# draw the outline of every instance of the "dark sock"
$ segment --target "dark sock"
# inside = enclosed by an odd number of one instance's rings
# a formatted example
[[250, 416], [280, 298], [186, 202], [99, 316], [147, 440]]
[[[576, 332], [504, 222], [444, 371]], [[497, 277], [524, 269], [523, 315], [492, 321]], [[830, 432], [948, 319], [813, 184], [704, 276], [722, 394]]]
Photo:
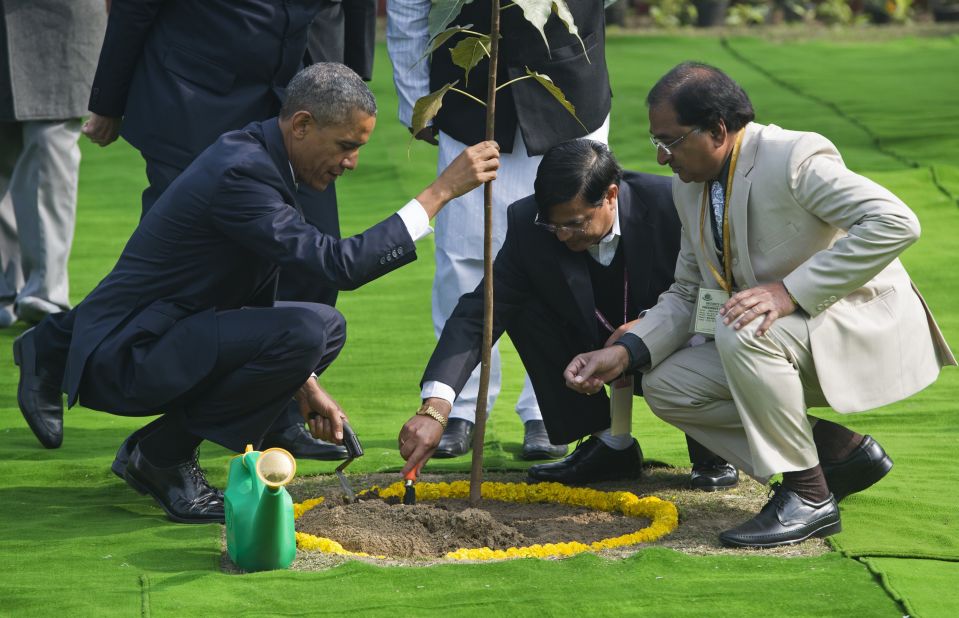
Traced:
[[165, 420], [165, 416], [160, 416], [149, 423], [133, 432], [130, 436], [131, 443], [135, 446], [145, 437], [164, 424]]
[[688, 454], [690, 462], [694, 465], [719, 465], [727, 463], [724, 459], [715, 454], [707, 448], [689, 436], [686, 436]]
[[861, 443], [864, 436], [836, 423], [822, 419], [817, 419], [813, 429], [813, 437], [818, 453], [819, 458], [821, 462], [832, 463], [839, 462], [847, 458]]
[[164, 468], [175, 466], [189, 461], [203, 439], [192, 434], [184, 428], [176, 415], [167, 414], [149, 424], [154, 427], [149, 433], [141, 438], [138, 444], [141, 452], [148, 462], [154, 466]]
[[821, 502], [829, 496], [829, 490], [822, 472], [821, 466], [817, 464], [815, 467], [806, 470], [787, 472], [783, 473], [783, 486], [792, 490], [807, 501], [816, 502]]

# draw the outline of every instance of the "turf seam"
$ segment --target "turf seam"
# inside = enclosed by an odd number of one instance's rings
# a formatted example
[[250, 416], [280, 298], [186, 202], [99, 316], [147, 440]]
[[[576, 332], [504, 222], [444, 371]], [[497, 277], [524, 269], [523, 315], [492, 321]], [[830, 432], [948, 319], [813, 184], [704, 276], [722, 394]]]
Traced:
[[909, 168], [916, 169], [928, 168], [932, 183], [940, 192], [957, 206], [959, 206], [959, 196], [954, 195], [940, 180], [933, 165], [926, 166], [899, 153], [885, 146], [882, 142], [882, 138], [877, 134], [865, 123], [844, 110], [836, 103], [805, 91], [776, 75], [734, 48], [727, 37], [720, 37], [720, 44], [726, 51], [736, 59], [762, 75], [777, 85], [796, 95], [811, 101], [828, 109], [841, 118], [861, 130], [871, 141], [875, 149], [882, 154]]
[[909, 616], [913, 618], [920, 618], [910, 603], [894, 586], [884, 571], [880, 570], [878, 566], [873, 564], [868, 558], [858, 559], [857, 557], [857, 561], [864, 565], [878, 580], [879, 584], [888, 595], [898, 604], [904, 609], [904, 616]]
[[148, 576], [144, 574], [139, 575], [140, 595], [140, 612], [141, 618], [149, 618], [151, 614], [150, 607], [150, 582]]

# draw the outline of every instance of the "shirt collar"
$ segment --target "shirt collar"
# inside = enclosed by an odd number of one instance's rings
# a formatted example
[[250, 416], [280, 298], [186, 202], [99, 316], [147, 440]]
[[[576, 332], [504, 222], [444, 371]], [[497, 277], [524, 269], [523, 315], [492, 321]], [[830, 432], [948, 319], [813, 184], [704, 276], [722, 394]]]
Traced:
[[614, 219], [613, 226], [610, 232], [600, 240], [598, 244], [603, 244], [611, 242], [616, 239], [621, 235], [620, 230], [620, 224], [618, 216], [618, 198], [614, 206]]

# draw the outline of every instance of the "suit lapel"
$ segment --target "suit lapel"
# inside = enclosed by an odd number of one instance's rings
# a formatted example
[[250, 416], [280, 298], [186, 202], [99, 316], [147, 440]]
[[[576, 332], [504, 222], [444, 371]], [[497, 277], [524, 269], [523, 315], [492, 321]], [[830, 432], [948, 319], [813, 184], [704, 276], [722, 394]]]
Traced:
[[632, 193], [628, 183], [621, 181], [618, 202], [618, 213], [621, 234], [620, 239], [627, 272], [631, 298], [635, 307], [642, 308], [642, 299], [646, 298], [650, 282], [650, 273], [652, 261], [652, 243], [655, 242], [645, 221], [646, 208], [639, 196]]
[[288, 155], [278, 123], [278, 119], [274, 117], [261, 123], [265, 145], [268, 152], [287, 190], [286, 197], [291, 205], [300, 210], [295, 198], [296, 194], [296, 184]]
[[595, 337], [595, 320], [594, 313], [595, 305], [593, 297], [591, 280], [585, 258], [589, 260], [588, 256], [568, 250], [565, 246], [557, 240], [561, 247], [558, 252], [559, 270], [562, 280], [567, 284], [576, 307], [579, 318], [578, 323], [582, 332], [587, 336], [587, 341], [593, 341]]
[[735, 244], [733, 251], [737, 259], [733, 266], [734, 272], [738, 270], [744, 280], [737, 282], [740, 287], [751, 287], [758, 285], [751, 264], [748, 247], [748, 199], [751, 183], [749, 175], [755, 163], [759, 140], [758, 135], [759, 126], [754, 123], [749, 123], [746, 128], [733, 180], [732, 192], [729, 206], [730, 228]]

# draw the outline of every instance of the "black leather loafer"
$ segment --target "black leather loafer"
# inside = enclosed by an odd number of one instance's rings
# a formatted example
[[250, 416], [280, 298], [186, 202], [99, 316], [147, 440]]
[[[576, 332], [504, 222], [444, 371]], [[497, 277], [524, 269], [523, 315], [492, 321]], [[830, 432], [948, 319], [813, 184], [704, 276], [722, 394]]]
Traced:
[[579, 445], [570, 455], [556, 462], [531, 466], [528, 470], [528, 475], [531, 480], [545, 482], [554, 482], [572, 485], [584, 484], [611, 480], [634, 479], [641, 477], [643, 459], [641, 449], [635, 439], [629, 448], [622, 450], [616, 450], [609, 447], [596, 437], [591, 437]]
[[738, 469], [724, 461], [713, 461], [705, 463], [693, 464], [690, 476], [690, 488], [701, 491], [710, 492], [728, 489], [737, 486], [739, 479]]
[[222, 495], [209, 485], [199, 467], [195, 453], [191, 459], [175, 466], [164, 468], [154, 466], [143, 456], [138, 446], [132, 450], [125, 472], [125, 480], [137, 492], [150, 495], [167, 514], [168, 518], [179, 523], [225, 523], [225, 516]]
[[880, 445], [870, 436], [866, 434], [860, 444], [849, 457], [840, 462], [828, 463], [822, 462], [821, 466], [828, 486], [838, 502], [852, 494], [865, 490], [883, 478], [893, 468], [893, 462]]
[[565, 456], [568, 450], [566, 445], [553, 445], [549, 440], [545, 425], [543, 420], [529, 420], [524, 425], [524, 439], [520, 457], [524, 460], [533, 460], [554, 459]]
[[439, 443], [433, 455], [434, 458], [452, 458], [464, 455], [470, 451], [473, 435], [474, 423], [461, 418], [450, 418]]
[[24, 418], [34, 434], [45, 448], [58, 448], [63, 442], [63, 406], [60, 385], [54, 379], [38, 374], [37, 353], [34, 328], [27, 330], [14, 341], [13, 348], [14, 362], [21, 369], [17, 393], [18, 404]]
[[260, 450], [276, 447], [285, 449], [296, 458], [332, 461], [345, 459], [349, 456], [345, 447], [314, 438], [307, 430], [303, 423], [293, 423], [281, 433], [267, 434], [262, 441]]
[[831, 495], [824, 501], [817, 503], [807, 501], [791, 490], [776, 482], [772, 487], [772, 497], [755, 517], [735, 528], [722, 532], [719, 537], [722, 544], [729, 547], [773, 547], [797, 543], [812, 537], [826, 537], [841, 531], [841, 524], [839, 510], [835, 498]]

